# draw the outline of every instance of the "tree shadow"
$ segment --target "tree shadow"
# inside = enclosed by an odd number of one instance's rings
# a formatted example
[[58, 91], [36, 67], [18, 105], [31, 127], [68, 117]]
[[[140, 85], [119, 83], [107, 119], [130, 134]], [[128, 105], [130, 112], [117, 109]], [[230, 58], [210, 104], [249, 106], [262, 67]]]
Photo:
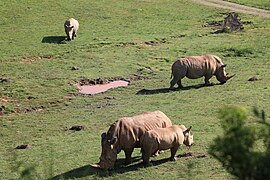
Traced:
[[199, 89], [205, 87], [220, 85], [223, 85], [220, 83], [218, 84], [213, 84], [209, 85], [201, 84], [188, 86], [180, 88], [175, 88], [171, 90], [172, 89], [167, 88], [151, 89], [153, 90], [143, 89], [139, 90], [136, 94], [137, 95], [146, 95], [155, 94], [164, 93], [168, 93], [176, 91], [180, 91], [194, 89]]
[[44, 38], [43, 36], [42, 43], [46, 43], [59, 44], [66, 44], [66, 40], [65, 42], [66, 36], [45, 36]]
[[[115, 165], [115, 166], [114, 170], [109, 171], [97, 168], [94, 167], [90, 165], [86, 165], [78, 168], [73, 169], [64, 173], [60, 174], [48, 179], [49, 180], [59, 180], [74, 179], [87, 177], [93, 175], [101, 177], [105, 177], [110, 176], [113, 174], [122, 174], [126, 172], [135, 171], [139, 169], [140, 168], [144, 168], [143, 162], [138, 162], [141, 161], [141, 156], [137, 156], [137, 157], [132, 158], [133, 163], [129, 165], [124, 165], [124, 163], [125, 159], [118, 159]], [[169, 158], [153, 161], [153, 159], [151, 162], [152, 166], [156, 166], [167, 162], [169, 161]]]

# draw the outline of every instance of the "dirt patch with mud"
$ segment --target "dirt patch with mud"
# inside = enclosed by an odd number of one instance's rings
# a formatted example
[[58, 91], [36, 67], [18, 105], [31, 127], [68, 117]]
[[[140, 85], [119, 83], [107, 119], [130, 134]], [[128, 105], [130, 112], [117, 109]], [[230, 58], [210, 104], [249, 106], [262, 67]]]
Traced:
[[146, 80], [150, 80], [151, 78], [144, 76], [135, 74], [127, 78], [123, 77], [117, 77], [105, 78], [89, 79], [82, 79], [77, 82], [80, 86], [87, 85], [94, 85], [103, 84], [107, 84], [114, 81], [120, 81], [118, 80], [126, 81], [130, 83], [133, 81]]
[[108, 78], [100, 79], [102, 78], [92, 79], [83, 79], [77, 82], [77, 87], [79, 91], [79, 94], [86, 95], [93, 95], [106, 92], [107, 91], [115, 88], [128, 86], [131, 82], [132, 81], [145, 80], [150, 78], [147, 77], [138, 75], [134, 75], [128, 78], [120, 77]]
[[[5, 98], [1, 98], [0, 101], [1, 102], [4, 104], [0, 106], [0, 116], [9, 114], [18, 113], [24, 113], [37, 112], [53, 107], [57, 106], [66, 102], [66, 100], [58, 100], [46, 103], [46, 104], [38, 106], [32, 107], [25, 107], [20, 109], [18, 108], [9, 108], [9, 107], [5, 105], [5, 103], [10, 102], [17, 102], [20, 100], [16, 100], [9, 97], [3, 97]], [[30, 99], [32, 98], [31, 96], [29, 100], [27, 97], [26, 101], [32, 100]], [[69, 100], [71, 99], [66, 99]]]
[[191, 152], [186, 152], [186, 153], [178, 155], [177, 154], [177, 158], [204, 158], [208, 156], [207, 153], [195, 152], [197, 153], [193, 152], [195, 153]]

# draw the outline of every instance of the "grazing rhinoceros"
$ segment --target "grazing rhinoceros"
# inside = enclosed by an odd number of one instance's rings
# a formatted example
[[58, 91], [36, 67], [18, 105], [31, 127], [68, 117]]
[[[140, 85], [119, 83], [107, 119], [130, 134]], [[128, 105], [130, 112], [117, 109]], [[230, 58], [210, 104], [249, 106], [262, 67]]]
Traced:
[[65, 31], [67, 36], [67, 38], [69, 41], [75, 39], [73, 38], [77, 36], [77, 32], [79, 28], [79, 24], [77, 20], [73, 18], [69, 18], [71, 19], [66, 20], [64, 24]]
[[187, 128], [183, 125], [172, 125], [172, 126], [165, 128], [159, 128], [153, 129], [148, 131], [141, 137], [140, 142], [142, 157], [144, 165], [148, 165], [150, 157], [156, 153], [157, 151], [170, 149], [171, 151], [171, 155], [170, 160], [174, 161], [176, 160], [175, 156], [177, 151], [180, 146], [180, 145], [185, 144], [185, 145], [190, 147], [193, 143], [193, 135], [191, 135], [190, 131], [191, 127]]
[[185, 77], [186, 76], [187, 78], [194, 79], [199, 78], [204, 76], [205, 78], [205, 85], [209, 85], [210, 83], [210, 79], [212, 76], [216, 76], [217, 80], [223, 84], [228, 80], [234, 76], [235, 75], [229, 76], [226, 74], [225, 69], [226, 65], [224, 65], [219, 57], [214, 55], [208, 55], [206, 56], [193, 56], [182, 58], [178, 60], [172, 65], [172, 69], [171, 78], [173, 77], [173, 78], [170, 83], [170, 89], [173, 89], [174, 85], [177, 83], [179, 88], [183, 88], [181, 81], [181, 79]]
[[171, 121], [163, 112], [159, 111], [155, 111], [153, 112], [148, 112], [138, 115], [131, 117], [125, 117], [121, 118], [110, 126], [109, 130], [101, 135], [102, 152], [100, 158], [100, 163], [91, 166], [106, 169], [113, 169], [115, 163], [117, 159], [117, 155], [122, 149], [125, 153], [126, 159], [126, 163], [131, 163], [131, 155], [134, 149], [140, 147], [140, 137], [147, 131], [156, 128], [164, 128], [172, 125]]

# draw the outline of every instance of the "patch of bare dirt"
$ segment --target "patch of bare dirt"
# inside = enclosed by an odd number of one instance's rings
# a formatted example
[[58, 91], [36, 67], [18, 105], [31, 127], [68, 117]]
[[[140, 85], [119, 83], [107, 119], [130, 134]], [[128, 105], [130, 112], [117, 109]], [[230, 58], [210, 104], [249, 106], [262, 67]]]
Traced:
[[41, 61], [46, 61], [53, 60], [64, 55], [65, 54], [60, 54], [58, 55], [49, 56], [45, 56], [29, 57], [16, 58], [12, 59], [0, 60], [0, 62], [18, 62], [31, 63]]
[[116, 46], [121, 46], [119, 47], [124, 46], [158, 46], [167, 42], [166, 38], [161, 38], [163, 39], [159, 39], [148, 41], [144, 41], [136, 40], [132, 42], [125, 42], [116, 44]]
[[187, 158], [191, 157], [196, 158], [204, 158], [208, 156], [207, 153], [203, 153], [197, 152], [196, 153], [190, 152], [186, 152], [186, 153], [178, 155], [177, 154], [177, 158]]
[[262, 80], [262, 79], [255, 76], [252, 77], [247, 80], [250, 81], [255, 81]]
[[[63, 100], [58, 100], [56, 101], [48, 102], [47, 104], [33, 107], [16, 108], [12, 109], [9, 108], [5, 105], [0, 106], [0, 116], [3, 115], [15, 113], [23, 113], [38, 112], [43, 110], [46, 109], [57, 106], [60, 104], [65, 103], [65, 101]], [[7, 97], [5, 98], [1, 98], [0, 100], [1, 100], [0, 102], [8, 102], [12, 101], [16, 102], [16, 100], [12, 100], [11, 98]], [[26, 100], [28, 101], [32, 99], [34, 97], [29, 97], [30, 99], [27, 98]]]
[[91, 79], [82, 79], [78, 81], [78, 83], [80, 86], [87, 85], [92, 85], [103, 84], [107, 84], [111, 82], [120, 80], [129, 82], [129, 83], [133, 81], [145, 80], [149, 80], [151, 78], [144, 76], [135, 74], [135, 75], [132, 76], [127, 78], [123, 77], [119, 77], [105, 78], [101, 79], [103, 78]]
[[85, 130], [85, 126], [81, 125], [75, 125], [71, 127], [70, 126], [69, 130], [78, 131]]
[[28, 63], [32, 63], [37, 61], [52, 60], [53, 58], [53, 56], [47, 56], [43, 57], [26, 57], [21, 59], [22, 62]]

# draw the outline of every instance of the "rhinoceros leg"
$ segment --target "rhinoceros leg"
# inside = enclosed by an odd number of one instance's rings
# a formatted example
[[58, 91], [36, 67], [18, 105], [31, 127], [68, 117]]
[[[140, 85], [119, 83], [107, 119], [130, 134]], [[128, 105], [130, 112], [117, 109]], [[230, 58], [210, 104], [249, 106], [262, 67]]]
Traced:
[[181, 80], [181, 79], [177, 82], [178, 85], [178, 89], [184, 88], [183, 87]]
[[168, 89], [173, 89], [173, 88], [176, 83], [178, 84], [178, 88], [182, 88], [183, 87], [181, 81], [181, 79], [185, 77], [187, 73], [187, 68], [182, 68], [181, 70], [177, 69], [173, 69], [172, 72], [173, 78], [170, 83], [170, 88]]
[[205, 85], [211, 85], [210, 78], [211, 80], [212, 75], [205, 75]]
[[181, 78], [175, 77], [171, 80], [170, 84], [170, 88], [168, 88], [172, 90], [175, 84], [177, 83], [178, 85], [179, 90], [181, 88], [183, 88], [181, 81], [182, 77]]
[[76, 34], [75, 31], [73, 31], [72, 35], [72, 39], [73, 41], [75, 36], [76, 38]]
[[179, 147], [179, 145], [175, 145], [175, 146], [171, 148], [171, 155], [170, 159], [171, 161], [175, 161], [176, 160], [175, 156], [177, 151]]
[[126, 159], [125, 158], [125, 163], [128, 164], [130, 164], [132, 162], [131, 159], [131, 155], [134, 149], [135, 148], [129, 148], [131, 149], [126, 149], [124, 150]]

